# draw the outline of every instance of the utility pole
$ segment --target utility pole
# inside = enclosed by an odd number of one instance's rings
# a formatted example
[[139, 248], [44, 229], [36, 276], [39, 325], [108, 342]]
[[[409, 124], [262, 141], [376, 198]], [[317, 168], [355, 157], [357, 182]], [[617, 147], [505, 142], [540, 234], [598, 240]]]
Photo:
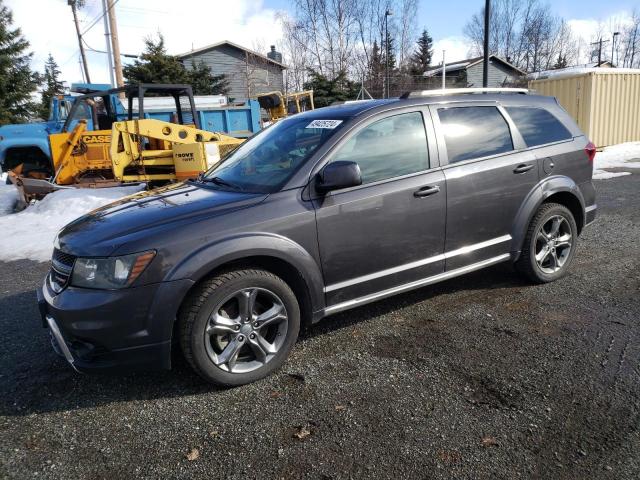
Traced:
[[89, 74], [87, 61], [84, 47], [78, 21], [76, 5], [76, 0], [67, 0], [69, 6], [71, 6], [79, 47], [81, 57], [82, 61], [82, 65], [84, 70], [84, 76], [87, 83], [91, 83]]
[[484, 23], [483, 61], [483, 87], [488, 87], [488, 79], [489, 57], [489, 40], [490, 6], [490, 0], [485, 0]]
[[386, 10], [385, 13], [385, 63], [386, 93], [385, 98], [389, 98], [390, 90], [389, 60], [389, 54], [390, 50], [388, 30], [388, 16], [393, 15], [393, 14], [390, 10]]
[[621, 33], [619, 32], [613, 32], [612, 43], [612, 48], [611, 61], [612, 67], [615, 66], [614, 63], [614, 55], [615, 49], [616, 37]]
[[598, 45], [598, 58], [597, 67], [601, 67], [600, 66], [602, 62], [602, 47], [604, 42], [608, 42], [608, 40], [603, 40], [601, 37], [598, 41], [590, 43], [592, 44], [590, 45]]
[[115, 85], [112, 50], [111, 47], [111, 42], [110, 33], [109, 22], [107, 14], [107, 0], [102, 0], [103, 16], [104, 32], [106, 44], [106, 49], [108, 61], [109, 74], [110, 78], [110, 83], [112, 87]]
[[597, 67], [600, 67], [601, 63], [602, 47], [602, 38], [599, 39], [598, 57], [598, 62]]
[[112, 44], [115, 75], [117, 87], [121, 87], [124, 86], [121, 57], [118, 37], [118, 33], [114, 6], [115, 4], [115, 0], [108, 0], [108, 13]]

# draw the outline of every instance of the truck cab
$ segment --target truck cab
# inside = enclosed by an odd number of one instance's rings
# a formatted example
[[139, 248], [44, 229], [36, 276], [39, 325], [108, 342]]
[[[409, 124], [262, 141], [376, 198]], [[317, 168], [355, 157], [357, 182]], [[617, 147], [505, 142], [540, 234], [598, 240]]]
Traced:
[[45, 121], [21, 124], [13, 124], [0, 126], [0, 164], [2, 172], [14, 169], [21, 164], [31, 171], [41, 171], [45, 174], [50, 172], [51, 164], [51, 153], [49, 143], [49, 135], [59, 133], [63, 130], [75, 98], [74, 94], [79, 94], [110, 89], [109, 84], [73, 84], [68, 94], [55, 96], [51, 101], [50, 117]]

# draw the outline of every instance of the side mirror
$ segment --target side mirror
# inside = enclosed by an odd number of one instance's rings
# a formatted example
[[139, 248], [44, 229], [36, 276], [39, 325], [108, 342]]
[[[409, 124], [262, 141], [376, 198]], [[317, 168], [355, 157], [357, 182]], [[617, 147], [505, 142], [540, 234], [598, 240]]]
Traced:
[[319, 193], [323, 194], [333, 190], [357, 186], [362, 184], [361, 173], [359, 165], [355, 162], [347, 161], [337, 161], [328, 164], [319, 173], [316, 179], [316, 189]]

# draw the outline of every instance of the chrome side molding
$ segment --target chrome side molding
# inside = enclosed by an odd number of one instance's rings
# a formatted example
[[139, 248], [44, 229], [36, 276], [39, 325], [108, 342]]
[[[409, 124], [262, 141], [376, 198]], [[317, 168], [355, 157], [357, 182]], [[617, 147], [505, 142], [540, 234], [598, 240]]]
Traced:
[[512, 239], [511, 235], [505, 235], [467, 246], [448, 252], [387, 269], [340, 282], [332, 285], [327, 286], [323, 289], [325, 293], [352, 286], [361, 283], [415, 268], [446, 259], [465, 254], [481, 249], [509, 241]]
[[415, 289], [462, 275], [498, 263], [509, 260], [512, 256], [508, 253], [463, 267], [402, 285], [334, 305], [324, 309], [324, 315], [328, 315], [386, 298], [393, 295]]

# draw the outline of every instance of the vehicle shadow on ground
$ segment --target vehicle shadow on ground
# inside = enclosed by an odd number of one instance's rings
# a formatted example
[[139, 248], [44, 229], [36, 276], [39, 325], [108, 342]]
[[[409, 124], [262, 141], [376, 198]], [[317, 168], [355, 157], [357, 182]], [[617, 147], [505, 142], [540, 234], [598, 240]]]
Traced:
[[[189, 367], [179, 353], [173, 354], [173, 371], [83, 375], [77, 374], [60, 358], [55, 355], [50, 347], [48, 333], [42, 326], [33, 292], [25, 292], [0, 298], [0, 327], [6, 332], [15, 332], [1, 340], [0, 361], [3, 372], [0, 376], [0, 414], [10, 416], [24, 416], [36, 413], [66, 411], [97, 407], [112, 403], [205, 394], [220, 394], [225, 390], [204, 383]], [[433, 298], [442, 294], [449, 294], [465, 290], [488, 290], [520, 287], [527, 284], [507, 265], [499, 265], [469, 275], [400, 295], [327, 318], [317, 325], [303, 331], [299, 342], [303, 343], [319, 335], [342, 329]], [[287, 375], [286, 363], [282, 372], [276, 375]]]
[[517, 288], [530, 285], [521, 275], [516, 272], [510, 264], [501, 264], [489, 268], [436, 284], [398, 295], [367, 305], [327, 317], [317, 324], [303, 331], [299, 341], [303, 341], [329, 332], [352, 326], [406, 307], [410, 307], [418, 303], [430, 300], [444, 294], [453, 294], [460, 291], [493, 290], [508, 288]]

